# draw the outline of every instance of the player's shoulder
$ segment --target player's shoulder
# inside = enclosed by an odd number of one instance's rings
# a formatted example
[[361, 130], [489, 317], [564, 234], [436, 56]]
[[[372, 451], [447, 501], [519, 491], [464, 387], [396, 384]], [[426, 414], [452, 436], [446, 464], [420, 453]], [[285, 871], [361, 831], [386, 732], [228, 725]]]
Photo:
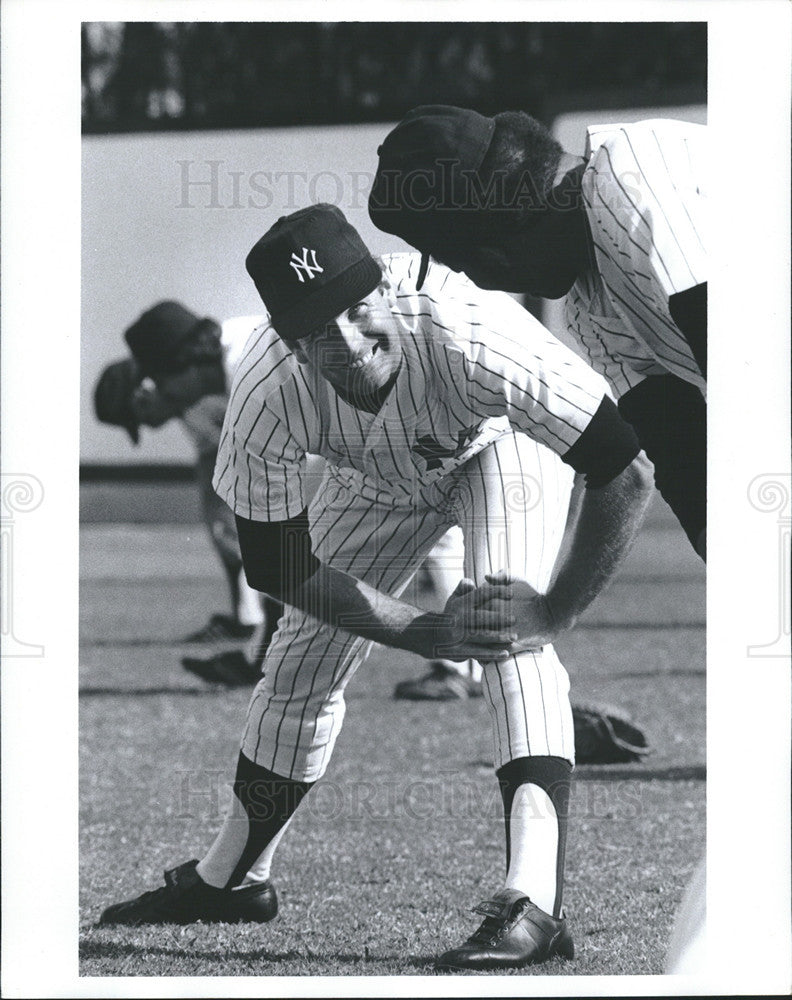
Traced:
[[585, 158], [599, 178], [628, 169], [648, 171], [657, 166], [667, 165], [669, 156], [673, 156], [673, 147], [681, 145], [699, 147], [706, 142], [707, 129], [705, 125], [688, 121], [658, 118], [626, 123], [611, 123], [589, 126], [586, 130]]
[[650, 205], [660, 197], [694, 199], [704, 193], [707, 173], [706, 126], [691, 122], [668, 119], [649, 119], [644, 121], [590, 126], [587, 131], [586, 166], [582, 180], [582, 189], [589, 206], [605, 205], [609, 210], [598, 216], [598, 225], [613, 231], [620, 240], [618, 218], [623, 222], [625, 217], [637, 219], [642, 208]]
[[420, 254], [394, 254], [382, 258], [385, 272], [391, 283], [395, 311], [413, 335], [414, 340], [435, 356], [464, 354], [472, 361], [489, 347], [503, 351], [508, 340], [518, 353], [537, 339], [544, 340], [549, 334], [542, 324], [511, 295], [501, 291], [481, 289], [462, 272], [456, 272], [437, 261], [431, 259], [421, 290], [415, 288]]
[[425, 342], [437, 339], [442, 340], [448, 330], [463, 327], [461, 305], [465, 298], [463, 288], [470, 284], [465, 276], [454, 272], [435, 261], [431, 261], [420, 290], [416, 287], [421, 263], [421, 255], [417, 253], [394, 253], [380, 256], [385, 277], [390, 287], [391, 309], [403, 326], [418, 340]]
[[379, 256], [386, 278], [402, 300], [414, 299], [418, 301], [424, 299], [431, 304], [450, 300], [461, 295], [466, 296], [465, 289], [472, 284], [464, 274], [452, 271], [444, 265], [431, 258], [421, 289], [417, 289], [417, 283], [421, 267], [421, 254], [417, 252], [395, 252]]
[[270, 323], [268, 317], [259, 317], [262, 321], [250, 331], [237, 362], [234, 377], [234, 396], [238, 396], [240, 388], [244, 388], [245, 394], [255, 393], [257, 401], [264, 406], [267, 397], [278, 392], [279, 388], [294, 378], [298, 368], [297, 360], [284, 341], [279, 337]]
[[377, 258], [381, 264], [385, 276], [391, 284], [400, 283], [414, 289], [419, 274], [421, 257], [420, 253], [413, 251], [383, 253]]
[[233, 375], [244, 353], [247, 344], [253, 333], [261, 326], [266, 324], [267, 318], [264, 314], [229, 317], [221, 323], [221, 342], [226, 371]]
[[232, 345], [241, 342], [245, 343], [253, 331], [267, 322], [266, 314], [252, 314], [229, 317], [221, 322], [221, 339], [224, 344]]
[[454, 271], [434, 259], [430, 259], [420, 290], [416, 288], [422, 256], [418, 253], [395, 253], [381, 256], [384, 273], [393, 291], [397, 310], [407, 317], [432, 318], [442, 314], [451, 315], [461, 307], [475, 308], [490, 295], [499, 293], [488, 293], [479, 288], [463, 273]]

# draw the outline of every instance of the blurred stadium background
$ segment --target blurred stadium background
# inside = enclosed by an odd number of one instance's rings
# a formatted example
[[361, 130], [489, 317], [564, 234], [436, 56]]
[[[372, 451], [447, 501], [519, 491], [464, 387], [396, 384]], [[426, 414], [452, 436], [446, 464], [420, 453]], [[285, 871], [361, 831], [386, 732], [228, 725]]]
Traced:
[[[91, 22], [82, 25], [83, 181], [82, 185], [81, 516], [84, 521], [192, 521], [201, 517], [193, 491], [191, 446], [177, 425], [143, 432], [140, 447], [133, 447], [123, 431], [96, 423], [90, 396], [103, 366], [126, 352], [121, 333], [146, 308], [161, 298], [177, 298], [197, 313], [218, 319], [260, 312], [261, 304], [243, 268], [246, 251], [278, 216], [319, 200], [338, 203], [376, 253], [405, 248], [403, 243], [374, 229], [367, 218], [366, 199], [380, 140], [405, 111], [419, 103], [456, 103], [488, 113], [521, 107], [550, 124], [566, 148], [582, 153], [586, 123], [669, 116], [704, 122], [707, 78], [706, 23], [629, 23], [153, 23]], [[559, 334], [557, 305], [527, 302]]]

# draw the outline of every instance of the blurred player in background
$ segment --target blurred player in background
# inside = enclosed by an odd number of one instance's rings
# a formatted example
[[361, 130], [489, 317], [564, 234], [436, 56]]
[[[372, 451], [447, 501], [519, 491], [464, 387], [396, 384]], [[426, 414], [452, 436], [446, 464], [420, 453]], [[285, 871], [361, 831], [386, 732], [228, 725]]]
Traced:
[[211, 482], [232, 376], [250, 334], [261, 321], [259, 316], [234, 317], [220, 324], [209, 318], [201, 319], [177, 301], [161, 301], [142, 314], [123, 334], [132, 355], [108, 366], [99, 378], [94, 393], [95, 412], [100, 421], [126, 428], [133, 443], [138, 444], [141, 425], [156, 428], [175, 418], [185, 429], [195, 449], [195, 477], [204, 520], [214, 548], [223, 567], [230, 594], [232, 614], [214, 613], [204, 627], [185, 638], [186, 642], [210, 642], [226, 640], [248, 640], [244, 649], [226, 650], [208, 658], [184, 657], [183, 666], [203, 679], [231, 685], [255, 683], [259, 676], [261, 659], [281, 613], [281, 604], [252, 590], [245, 579], [233, 516], [213, 491]]

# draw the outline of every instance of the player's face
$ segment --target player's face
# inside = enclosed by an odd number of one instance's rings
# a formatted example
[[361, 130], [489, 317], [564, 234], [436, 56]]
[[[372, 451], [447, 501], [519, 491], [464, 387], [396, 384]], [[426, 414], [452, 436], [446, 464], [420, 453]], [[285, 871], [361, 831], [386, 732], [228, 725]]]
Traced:
[[299, 359], [315, 368], [348, 401], [364, 400], [382, 396], [394, 382], [401, 362], [402, 350], [398, 327], [391, 311], [387, 287], [380, 286], [364, 299], [354, 304], [319, 331], [299, 341], [297, 355]]

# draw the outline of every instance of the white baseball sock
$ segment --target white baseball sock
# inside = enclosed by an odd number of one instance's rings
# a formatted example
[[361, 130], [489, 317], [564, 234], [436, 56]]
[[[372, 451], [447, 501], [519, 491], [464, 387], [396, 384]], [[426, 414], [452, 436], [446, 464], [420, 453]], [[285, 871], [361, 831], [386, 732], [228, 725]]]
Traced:
[[511, 853], [505, 887], [521, 891], [545, 912], [552, 914], [557, 891], [558, 825], [556, 811], [547, 793], [536, 785], [527, 783], [519, 786], [515, 793], [511, 808], [510, 831]]

